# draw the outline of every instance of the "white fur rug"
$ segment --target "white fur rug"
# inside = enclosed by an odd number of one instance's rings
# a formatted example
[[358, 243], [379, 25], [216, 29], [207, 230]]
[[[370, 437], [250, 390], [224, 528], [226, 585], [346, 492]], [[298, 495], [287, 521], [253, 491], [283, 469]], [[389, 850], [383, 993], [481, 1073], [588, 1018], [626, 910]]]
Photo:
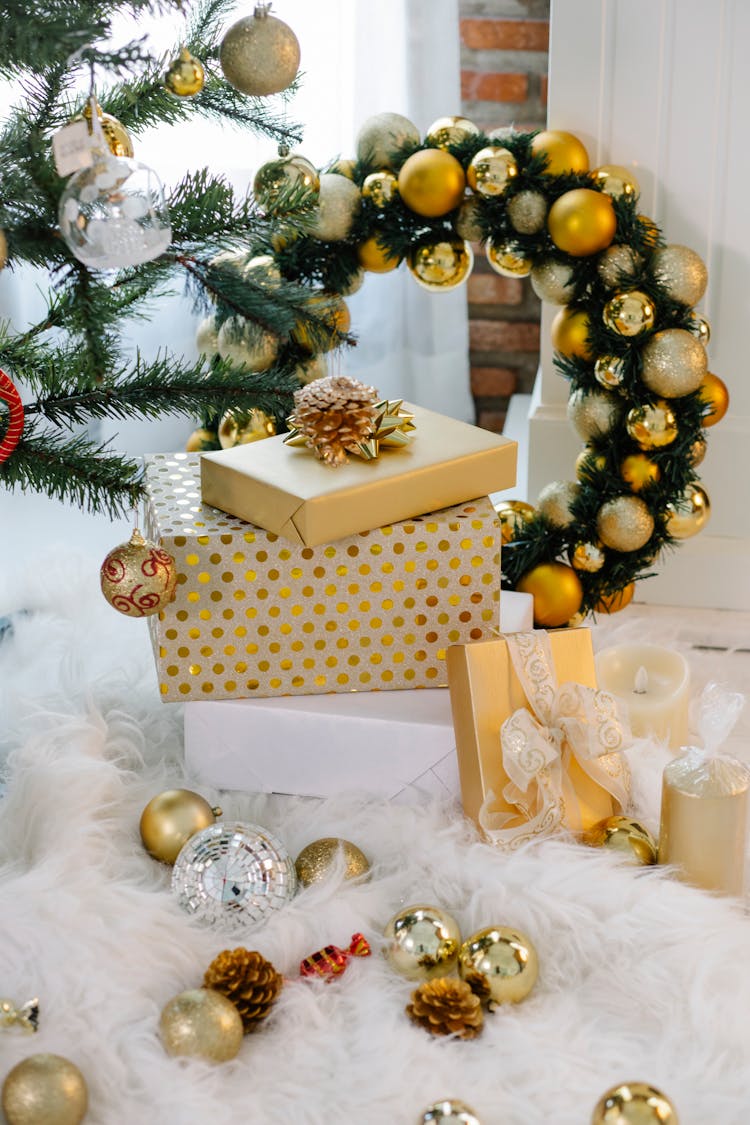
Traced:
[[[38, 1050], [60, 1053], [77, 1062], [90, 1086], [90, 1125], [228, 1125], [292, 1123], [303, 1125], [413, 1125], [434, 1100], [455, 1096], [472, 1106], [484, 1125], [588, 1125], [593, 1106], [606, 1089], [622, 1080], [649, 1080], [674, 1099], [682, 1125], [745, 1125], [750, 1107], [750, 926], [741, 905], [685, 887], [657, 870], [633, 870], [607, 855], [556, 839], [506, 858], [480, 843], [453, 810], [435, 804], [413, 809], [353, 796], [326, 802], [205, 793], [231, 817], [262, 823], [283, 838], [293, 856], [310, 840], [330, 834], [351, 838], [373, 859], [372, 881], [355, 886], [336, 879], [305, 891], [258, 929], [243, 932], [198, 929], [179, 909], [168, 891], [169, 871], [146, 856], [138, 837], [139, 814], [150, 797], [167, 786], [192, 784], [181, 770], [181, 712], [159, 702], [145, 625], [121, 619], [98, 596], [95, 559], [46, 560], [0, 590], [0, 613], [23, 607], [33, 610], [0, 645], [0, 753], [7, 758], [7, 791], [0, 806], [0, 996], [41, 998], [41, 1030], [34, 1038], [0, 1031], [0, 1079], [23, 1057]], [[412, 987], [376, 956], [354, 964], [331, 985], [296, 978], [299, 959], [330, 942], [343, 945], [360, 929], [377, 945], [384, 923], [401, 905], [435, 901], [455, 915], [465, 936], [490, 923], [516, 926], [532, 936], [540, 955], [540, 981], [526, 1003], [489, 1014], [482, 1037], [468, 1043], [433, 1039], [409, 1022], [403, 1011]], [[240, 944], [259, 950], [290, 978], [266, 1026], [246, 1039], [237, 1060], [219, 1067], [166, 1057], [156, 1031], [161, 1008], [176, 993], [200, 984], [204, 967], [222, 949]], [[746, 658], [694, 653], [696, 680], [723, 674], [733, 688], [750, 688]], [[662, 752], [644, 747], [638, 769], [643, 815], [654, 825]], [[617, 634], [664, 638], [664, 619], [622, 615]]]

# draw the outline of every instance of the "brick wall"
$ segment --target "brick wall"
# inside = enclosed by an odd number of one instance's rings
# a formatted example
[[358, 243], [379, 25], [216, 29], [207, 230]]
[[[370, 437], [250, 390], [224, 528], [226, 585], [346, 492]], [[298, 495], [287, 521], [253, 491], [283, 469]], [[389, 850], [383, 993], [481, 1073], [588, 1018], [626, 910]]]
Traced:
[[[544, 127], [546, 114], [548, 37], [550, 0], [459, 0], [460, 11], [462, 112], [486, 131], [509, 124], [528, 129]], [[499, 432], [502, 428], [510, 394], [531, 391], [538, 366], [540, 305], [527, 280], [508, 279], [492, 272], [482, 252], [478, 250], [473, 274], [468, 283], [470, 334], [471, 384], [479, 426]]]

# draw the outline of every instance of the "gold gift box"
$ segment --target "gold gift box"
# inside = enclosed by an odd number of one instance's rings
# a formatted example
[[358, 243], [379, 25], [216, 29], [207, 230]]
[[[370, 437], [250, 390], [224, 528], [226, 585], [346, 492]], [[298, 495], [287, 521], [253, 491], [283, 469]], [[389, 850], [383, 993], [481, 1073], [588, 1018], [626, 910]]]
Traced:
[[445, 650], [449, 644], [489, 636], [498, 623], [500, 588], [500, 531], [498, 518], [487, 497], [313, 548], [300, 546], [200, 503], [199, 455], [167, 454], [146, 458], [147, 505], [145, 526], [147, 534], [175, 556], [178, 575], [175, 600], [162, 612], [148, 619], [164, 700], [214, 699], [447, 686]]
[[413, 413], [416, 431], [410, 444], [400, 449], [383, 451], [377, 460], [366, 462], [352, 455], [346, 464], [336, 469], [319, 462], [309, 449], [286, 446], [282, 436], [203, 455], [201, 463], [202, 501], [296, 543], [313, 547], [450, 506], [512, 486], [515, 482], [517, 445], [513, 441], [405, 402], [403, 407]]
[[[502, 762], [500, 732], [503, 722], [521, 707], [529, 710], [528, 701], [514, 669], [505, 639], [497, 638], [478, 643], [462, 644], [449, 647], [447, 656], [451, 701], [456, 739], [462, 803], [465, 814], [479, 826], [479, 813], [486, 796], [492, 791], [496, 796], [491, 811], [516, 813], [517, 809], [503, 800], [502, 793], [508, 781]], [[570, 680], [590, 688], [596, 688], [595, 665], [590, 631], [585, 627], [549, 633], [558, 685]], [[612, 796], [584, 772], [576, 760], [572, 757], [568, 774], [578, 800], [580, 821], [584, 830], [618, 810]]]

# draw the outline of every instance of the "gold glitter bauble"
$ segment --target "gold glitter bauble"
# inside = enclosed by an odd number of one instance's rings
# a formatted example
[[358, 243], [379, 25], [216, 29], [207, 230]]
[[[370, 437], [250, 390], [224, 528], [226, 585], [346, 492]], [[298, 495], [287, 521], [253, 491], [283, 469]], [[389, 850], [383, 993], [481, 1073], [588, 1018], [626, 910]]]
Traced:
[[458, 925], [449, 913], [436, 906], [418, 904], [401, 909], [389, 921], [384, 930], [385, 943], [384, 953], [391, 967], [401, 975], [411, 980], [428, 980], [448, 975], [456, 965], [461, 938]]
[[703, 486], [695, 482], [687, 486], [675, 502], [667, 504], [666, 509], [667, 514], [666, 527], [672, 537], [680, 540], [689, 538], [699, 533], [709, 521], [711, 508], [709, 497]]
[[426, 1108], [421, 1115], [418, 1125], [481, 1125], [481, 1123], [473, 1110], [463, 1102], [453, 1099], [436, 1102]]
[[140, 834], [143, 845], [154, 858], [165, 864], [173, 864], [182, 848], [192, 836], [215, 823], [216, 817], [221, 815], [222, 810], [211, 806], [200, 794], [184, 789], [172, 789], [163, 792], [152, 798], [143, 810], [140, 821]]
[[340, 241], [348, 237], [361, 206], [360, 192], [356, 185], [346, 177], [331, 173], [324, 173], [319, 178], [319, 190], [316, 221], [308, 232], [315, 239], [327, 241]]
[[500, 520], [502, 545], [504, 545], [515, 539], [518, 533], [522, 534], [524, 526], [536, 515], [535, 507], [525, 502], [516, 500], [500, 500], [494, 506]]
[[[114, 156], [130, 158], [134, 157], [134, 149], [132, 141], [127, 131], [118, 119], [111, 115], [102, 111], [101, 106], [96, 102], [96, 112], [108, 149]], [[92, 113], [90, 103], [87, 103], [82, 113], [73, 117], [72, 121], [87, 120], [89, 135], [93, 135]]]
[[571, 133], [557, 130], [547, 130], [539, 133], [532, 138], [531, 149], [533, 156], [543, 155], [547, 158], [546, 175], [560, 175], [567, 172], [586, 172], [589, 168], [589, 160], [587, 150], [581, 141]]
[[676, 418], [668, 402], [660, 399], [656, 403], [632, 408], [627, 415], [626, 424], [627, 432], [640, 448], [646, 450], [661, 448], [670, 444], [676, 439], [678, 432]]
[[576, 573], [571, 567], [559, 562], [538, 564], [523, 575], [516, 587], [518, 591], [532, 594], [534, 599], [534, 625], [543, 628], [555, 628], [565, 625], [580, 609], [583, 599], [583, 589]]
[[312, 295], [307, 304], [307, 310], [323, 322], [322, 327], [329, 329], [330, 335], [326, 338], [315, 340], [307, 322], [301, 320], [296, 325], [291, 334], [293, 340], [310, 353], [330, 351], [339, 346], [339, 340], [336, 334], [348, 332], [351, 322], [349, 309], [344, 300], [337, 295], [322, 291], [318, 291]]
[[586, 312], [579, 309], [572, 310], [563, 306], [553, 318], [550, 330], [552, 343], [554, 350], [567, 357], [577, 356], [584, 359], [589, 359], [593, 358], [588, 341], [590, 329], [590, 322]]
[[579, 541], [572, 546], [569, 553], [570, 562], [575, 570], [591, 573], [596, 573], [603, 567], [605, 560], [605, 553], [600, 544], [584, 541]]
[[202, 64], [186, 47], [182, 47], [178, 55], [170, 64], [164, 76], [164, 84], [166, 89], [176, 97], [190, 97], [200, 92], [204, 85], [205, 76]]
[[204, 318], [200, 323], [196, 331], [196, 346], [199, 353], [200, 354], [210, 358], [218, 353], [218, 330], [216, 326], [214, 315]]
[[360, 266], [368, 272], [381, 273], [389, 272], [397, 268], [400, 263], [401, 259], [383, 247], [375, 236], [372, 236], [357, 246], [357, 256]]
[[658, 465], [643, 453], [629, 455], [624, 458], [620, 466], [620, 475], [634, 492], [639, 492], [644, 488], [651, 484], [659, 481], [661, 477], [661, 471]]
[[368, 199], [380, 210], [386, 208], [398, 195], [398, 180], [395, 174], [386, 170], [368, 174], [363, 183], [361, 193], [362, 197]]
[[711, 407], [710, 412], [703, 417], [703, 427], [710, 427], [720, 422], [727, 413], [729, 406], [729, 392], [725, 383], [715, 374], [708, 372], [700, 385], [700, 391], [701, 399]]
[[679, 1125], [677, 1113], [671, 1101], [655, 1087], [643, 1082], [627, 1082], [612, 1088], [604, 1094], [594, 1109], [590, 1125]]
[[709, 321], [704, 317], [700, 315], [693, 315], [693, 322], [696, 335], [705, 348], [710, 341], [711, 335], [711, 329]]
[[624, 553], [641, 549], [650, 539], [654, 530], [654, 519], [646, 503], [638, 497], [630, 495], [623, 495], [607, 500], [600, 508], [597, 514], [597, 532], [603, 544], [613, 550]]
[[472, 158], [466, 172], [466, 180], [470, 188], [479, 195], [490, 198], [494, 198], [502, 195], [518, 173], [518, 166], [514, 155], [506, 148], [499, 146], [488, 146], [478, 151]]
[[544, 229], [548, 210], [548, 203], [546, 198], [542, 193], [528, 189], [516, 193], [507, 205], [507, 213], [510, 223], [517, 232], [527, 234], [534, 234]]
[[687, 456], [688, 461], [691, 467], [697, 467], [704, 460], [707, 450], [707, 443], [704, 438], [700, 437], [695, 440], [691, 446]]
[[691, 393], [699, 388], [707, 373], [707, 358], [705, 348], [691, 333], [683, 329], [675, 328], [656, 332], [641, 350], [641, 377], [645, 386], [655, 393], [668, 398], [675, 398]]
[[554, 527], [563, 528], [570, 526], [576, 519], [571, 509], [580, 492], [580, 484], [576, 481], [557, 481], [549, 484], [544, 487], [539, 495], [537, 502], [537, 509]]
[[609, 594], [602, 595], [596, 603], [594, 607], [594, 612], [612, 614], [618, 612], [627, 607], [632, 601], [635, 591], [635, 582], [633, 581], [621, 589]]
[[295, 188], [305, 188], [314, 193], [319, 191], [320, 179], [314, 166], [304, 157], [297, 153], [275, 159], [261, 166], [255, 176], [253, 186], [253, 193], [259, 205], [265, 210], [272, 213], [281, 205], [281, 194]]
[[469, 242], [480, 242], [483, 238], [483, 229], [479, 220], [479, 212], [480, 204], [476, 197], [468, 197], [461, 205], [454, 221], [454, 228], [459, 236]]
[[426, 143], [431, 146], [444, 149], [462, 142], [472, 136], [476, 136], [480, 131], [476, 125], [468, 119], [462, 116], [445, 116], [439, 118], [428, 128], [425, 139]]
[[603, 311], [603, 321], [610, 330], [624, 337], [630, 338], [652, 328], [655, 320], [655, 307], [648, 295], [638, 290], [634, 290], [615, 294], [606, 304]]
[[572, 299], [574, 291], [570, 284], [573, 277], [573, 268], [567, 263], [551, 258], [547, 258], [533, 265], [530, 275], [532, 289], [541, 300], [560, 305], [565, 305]]
[[551, 206], [547, 219], [547, 227], [553, 242], [560, 249], [574, 257], [588, 256], [599, 252], [610, 245], [615, 235], [617, 222], [611, 198], [603, 193], [587, 188], [577, 188], [563, 194]]
[[120, 544], [109, 552], [100, 568], [100, 580], [102, 592], [111, 606], [126, 616], [135, 617], [151, 616], [165, 608], [173, 599], [177, 581], [177, 571], [174, 557], [156, 543], [145, 540], [136, 527], [128, 542]]
[[297, 365], [294, 372], [299, 380], [301, 385], [306, 385], [318, 379], [328, 376], [328, 365], [324, 355], [317, 355], [303, 363]]
[[403, 147], [421, 143], [419, 129], [407, 118], [397, 113], [385, 112], [369, 117], [361, 127], [357, 136], [356, 147], [358, 160], [374, 169], [393, 169], [393, 159]]
[[581, 439], [586, 442], [593, 439], [600, 439], [607, 436], [619, 423], [621, 415], [621, 399], [603, 391], [586, 391], [578, 388], [569, 395], [567, 407], [568, 418]]
[[628, 246], [619, 244], [608, 247], [600, 256], [597, 262], [597, 272], [601, 280], [607, 288], [617, 288], [628, 285], [636, 275], [642, 262], [641, 256]]
[[535, 985], [538, 975], [538, 959], [536, 950], [530, 939], [520, 931], [509, 927], [487, 927], [472, 935], [461, 945], [458, 964], [459, 976], [468, 983], [474, 992], [492, 1006], [507, 1003], [518, 1003], [527, 997]]
[[598, 357], [595, 365], [594, 372], [597, 382], [603, 387], [609, 389], [618, 389], [623, 383], [625, 376], [625, 362], [624, 357], [607, 355]]
[[640, 822], [630, 817], [618, 815], [606, 818], [593, 825], [584, 835], [583, 840], [588, 846], [604, 848], [619, 853], [635, 865], [651, 865], [656, 863], [658, 848], [653, 836]]
[[88, 1107], [88, 1091], [85, 1079], [77, 1066], [62, 1056], [42, 1053], [33, 1055], [18, 1063], [9, 1071], [3, 1083], [1, 1099], [4, 1116], [8, 1125], [78, 1125], [85, 1117]]
[[462, 240], [452, 240], [419, 246], [413, 249], [407, 257], [407, 266], [415, 280], [424, 288], [432, 291], [443, 292], [456, 288], [468, 278], [473, 266], [473, 252], [469, 243]]
[[663, 287], [672, 299], [690, 306], [697, 304], [704, 295], [708, 280], [708, 272], [705, 264], [697, 253], [688, 247], [674, 244], [670, 244], [654, 251], [649, 263], [649, 268], [652, 275]]
[[398, 175], [398, 184], [401, 197], [406, 207], [423, 217], [440, 217], [455, 209], [463, 201], [466, 182], [465, 172], [459, 161], [449, 153], [441, 149], [427, 149], [415, 152], [403, 163]]
[[193, 431], [188, 438], [185, 447], [185, 451], [190, 453], [216, 450], [219, 444], [217, 432], [201, 427]]
[[198, 988], [183, 992], [172, 998], [163, 1009], [160, 1020], [160, 1032], [164, 1047], [169, 1055], [200, 1058], [213, 1063], [225, 1062], [237, 1056], [242, 1045], [244, 1033], [241, 1017], [235, 1005], [220, 992], [205, 988]]
[[370, 864], [363, 852], [354, 844], [347, 840], [334, 837], [317, 839], [306, 846], [297, 857], [295, 865], [298, 880], [304, 887], [325, 880], [343, 861], [344, 869], [343, 874], [344, 880], [359, 879], [369, 874]]
[[594, 179], [603, 192], [614, 198], [634, 199], [639, 193], [640, 189], [638, 182], [631, 170], [623, 166], [613, 165], [602, 165], [594, 171]]
[[269, 14], [270, 4], [256, 4], [254, 14], [241, 18], [228, 29], [221, 42], [219, 60], [224, 76], [231, 85], [242, 93], [253, 96], [265, 96], [283, 91], [289, 87], [296, 77], [300, 61], [300, 47], [296, 35], [286, 23]]
[[219, 329], [217, 337], [218, 354], [225, 360], [236, 366], [256, 372], [264, 371], [271, 367], [278, 355], [279, 345], [278, 337], [264, 329], [258, 324], [238, 316], [234, 316], [227, 319]]
[[277, 431], [274, 419], [259, 408], [254, 408], [248, 411], [233, 409], [226, 411], [220, 420], [217, 432], [219, 442], [223, 450], [239, 445], [249, 444], [276, 435]]
[[505, 241], [495, 242], [492, 238], [488, 238], [485, 251], [487, 260], [494, 271], [503, 276], [514, 278], [520, 278], [528, 276], [531, 272], [532, 266], [532, 260], [525, 257], [514, 248], [514, 243]]

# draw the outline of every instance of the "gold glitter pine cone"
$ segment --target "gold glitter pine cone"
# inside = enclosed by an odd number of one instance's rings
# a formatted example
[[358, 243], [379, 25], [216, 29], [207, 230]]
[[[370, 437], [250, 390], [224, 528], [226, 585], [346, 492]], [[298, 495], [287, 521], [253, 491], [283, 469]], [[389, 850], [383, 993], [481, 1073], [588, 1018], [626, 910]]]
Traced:
[[222, 951], [210, 964], [204, 975], [203, 987], [212, 989], [223, 994], [236, 1006], [241, 1017], [245, 1034], [251, 1032], [268, 1014], [282, 987], [283, 979], [271, 963], [258, 952], [240, 948]]
[[335, 466], [343, 464], [347, 459], [347, 452], [353, 452], [359, 444], [367, 442], [374, 432], [377, 413], [375, 405], [379, 397], [375, 389], [347, 376], [337, 375], [316, 380], [294, 393], [295, 408], [288, 422], [305, 437], [307, 444], [324, 463]]
[[455, 1035], [463, 1039], [470, 1039], [479, 1035], [482, 1030], [484, 1017], [480, 998], [474, 994], [466, 982], [457, 978], [442, 977], [434, 980], [424, 982], [412, 993], [411, 1001], [405, 1008], [412, 1021], [418, 1024], [434, 1035]]

